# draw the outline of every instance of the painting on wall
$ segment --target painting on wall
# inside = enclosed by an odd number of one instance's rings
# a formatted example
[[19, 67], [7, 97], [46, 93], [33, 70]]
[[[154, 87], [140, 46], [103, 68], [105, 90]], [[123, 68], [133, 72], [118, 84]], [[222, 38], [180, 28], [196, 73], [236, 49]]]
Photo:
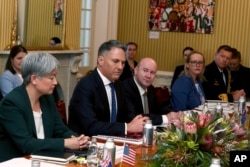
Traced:
[[148, 24], [149, 30], [154, 31], [182, 32], [195, 33], [209, 34], [213, 33], [214, 29], [214, 14], [215, 0], [149, 0], [149, 11]]
[[63, 13], [63, 0], [54, 0], [54, 23], [57, 25], [62, 25]]

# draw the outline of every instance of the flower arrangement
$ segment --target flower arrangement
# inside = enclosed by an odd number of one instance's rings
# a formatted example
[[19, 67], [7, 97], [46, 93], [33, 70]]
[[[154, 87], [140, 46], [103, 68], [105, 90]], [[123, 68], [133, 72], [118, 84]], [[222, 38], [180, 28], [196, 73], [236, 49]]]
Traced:
[[158, 147], [157, 151], [154, 156], [149, 159], [153, 161], [152, 166], [188, 167], [187, 166], [194, 167], [192, 166], [209, 167], [212, 158], [220, 158], [222, 166], [229, 166], [229, 154], [230, 150], [243, 150], [247, 148], [248, 144], [247, 131], [235, 122], [227, 119], [223, 117], [219, 114], [203, 113], [198, 114], [197, 112], [191, 111], [191, 113], [185, 114], [184, 118], [173, 120], [170, 125], [166, 127], [162, 133], [157, 134], [156, 138], [157, 138]]

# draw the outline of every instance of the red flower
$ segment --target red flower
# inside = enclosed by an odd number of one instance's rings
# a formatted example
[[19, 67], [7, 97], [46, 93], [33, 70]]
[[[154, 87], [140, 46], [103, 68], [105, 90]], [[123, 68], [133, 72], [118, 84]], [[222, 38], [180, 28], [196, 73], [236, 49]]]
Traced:
[[201, 141], [201, 146], [206, 149], [212, 148], [211, 147], [213, 143], [213, 138], [211, 134], [206, 134], [202, 136]]

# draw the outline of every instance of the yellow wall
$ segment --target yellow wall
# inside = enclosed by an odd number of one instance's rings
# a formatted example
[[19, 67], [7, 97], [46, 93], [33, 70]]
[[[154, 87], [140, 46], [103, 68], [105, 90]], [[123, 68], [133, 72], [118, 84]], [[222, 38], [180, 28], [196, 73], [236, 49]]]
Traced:
[[[53, 11], [54, 1], [52, 0], [29, 0], [28, 6], [29, 10], [27, 17], [28, 17], [27, 24], [27, 37], [26, 46], [47, 46], [48, 44], [49, 38], [53, 36], [57, 36], [61, 37], [60, 33], [64, 31], [62, 25], [54, 25]], [[80, 18], [81, 0], [74, 0], [73, 4], [71, 0], [64, 0], [66, 4], [64, 12], [65, 16], [65, 44], [71, 49], [79, 49], [79, 40], [74, 39], [79, 39], [80, 29], [79, 30], [80, 24]], [[1, 0], [0, 3], [0, 50], [4, 50], [11, 42], [11, 37], [13, 20], [14, 16], [14, 0]]]
[[65, 45], [69, 47], [69, 49], [79, 49], [80, 43], [79, 39], [78, 41], [80, 34], [80, 20], [81, 14], [80, 16], [81, 4], [81, 0], [67, 0], [66, 7], [67, 8], [66, 15], [66, 19], [65, 36]]
[[0, 50], [4, 50], [7, 46], [11, 44], [11, 32], [13, 25], [14, 13], [12, 12], [14, 9], [14, 0], [1, 0], [0, 3]]
[[57, 36], [62, 39], [63, 26], [54, 24], [54, 20], [53, 15], [54, 15], [53, 11], [54, 7], [54, 1], [48, 0], [29, 0], [28, 4], [27, 23], [27, 28], [26, 26], [27, 31], [26, 46], [48, 46], [49, 39], [54, 36]]
[[117, 39], [125, 43], [129, 41], [133, 41], [139, 44], [137, 60], [145, 56], [153, 57], [157, 61], [159, 70], [169, 71], [173, 71], [176, 65], [183, 63], [182, 56], [182, 49], [187, 46], [190, 46], [203, 53], [206, 58], [206, 64], [210, 63], [213, 59], [214, 54], [220, 44], [227, 44], [238, 49], [242, 55], [242, 64], [249, 66], [249, 59], [250, 49], [249, 45], [250, 35], [249, 31], [250, 19], [250, 0], [244, 0], [237, 1], [233, 0], [215, 0], [215, 9], [214, 34], [198, 34], [174, 32], [160, 32], [160, 36], [159, 39], [149, 39], [149, 32], [147, 23], [148, 17], [148, 0], [120, 0], [119, 5], [118, 34]]

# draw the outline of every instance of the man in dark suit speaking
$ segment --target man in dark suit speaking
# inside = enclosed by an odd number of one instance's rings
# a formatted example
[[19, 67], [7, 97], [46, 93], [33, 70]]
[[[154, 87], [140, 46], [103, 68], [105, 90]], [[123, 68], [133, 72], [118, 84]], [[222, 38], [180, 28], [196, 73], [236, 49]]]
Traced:
[[69, 127], [79, 133], [83, 132], [91, 136], [100, 134], [107, 135], [125, 135], [128, 133], [133, 133], [142, 132], [144, 124], [148, 118], [141, 115], [134, 117], [127, 108], [121, 81], [118, 80], [123, 70], [126, 59], [125, 54], [126, 46], [115, 40], [111, 40], [106, 42], [105, 42], [100, 46], [98, 51], [97, 66], [92, 73], [80, 80], [74, 90], [69, 107], [69, 122], [68, 120]]

